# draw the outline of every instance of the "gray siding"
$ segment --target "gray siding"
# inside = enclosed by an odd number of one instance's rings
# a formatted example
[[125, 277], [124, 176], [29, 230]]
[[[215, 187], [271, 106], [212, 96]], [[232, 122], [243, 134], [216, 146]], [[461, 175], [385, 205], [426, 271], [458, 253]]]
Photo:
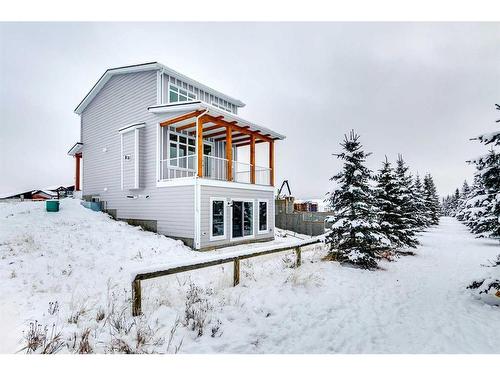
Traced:
[[[251, 199], [257, 201], [258, 199], [267, 200], [269, 205], [268, 214], [268, 233], [264, 234], [257, 234], [257, 220], [254, 220], [254, 231], [255, 235], [254, 239], [259, 240], [267, 239], [272, 240], [274, 237], [274, 195], [273, 191], [262, 191], [250, 189], [232, 188], [226, 187], [202, 186], [201, 187], [201, 204], [200, 208], [201, 230], [201, 248], [224, 246], [230, 244], [237, 244], [238, 240], [230, 241], [231, 227], [231, 208], [226, 205], [226, 221], [225, 225], [226, 239], [218, 241], [210, 241], [210, 197], [222, 197], [228, 200], [241, 198], [246, 199]], [[254, 206], [254, 215], [257, 215], [257, 206], [255, 202]], [[247, 241], [249, 238], [244, 238], [240, 241]]]
[[[183, 186], [163, 188], [156, 188], [157, 120], [156, 115], [149, 113], [146, 107], [156, 104], [156, 72], [142, 72], [113, 76], [81, 114], [81, 122], [83, 149], [83, 195], [95, 195], [106, 201], [107, 209], [116, 209], [118, 219], [157, 220], [158, 232], [172, 237], [187, 238], [194, 238], [194, 186]], [[138, 122], [145, 122], [146, 126], [140, 130], [139, 142], [140, 156], [139, 172], [140, 176], [140, 189], [136, 190], [125, 189], [121, 191], [121, 149], [119, 128]], [[133, 131], [130, 135], [133, 141]]]

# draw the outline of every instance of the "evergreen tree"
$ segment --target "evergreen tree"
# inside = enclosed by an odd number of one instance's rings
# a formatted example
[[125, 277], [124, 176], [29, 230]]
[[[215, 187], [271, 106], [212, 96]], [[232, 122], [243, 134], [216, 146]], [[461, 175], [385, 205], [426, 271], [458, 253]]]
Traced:
[[476, 209], [476, 214], [474, 220], [471, 226], [472, 232], [483, 236], [500, 237], [500, 225], [499, 221], [500, 213], [500, 206], [499, 202], [500, 194], [500, 155], [491, 150], [487, 155], [480, 157], [473, 161], [477, 166], [477, 170], [476, 174], [481, 182], [482, 187], [475, 199], [481, 202], [480, 205], [475, 205]]
[[344, 162], [342, 170], [331, 178], [337, 185], [329, 195], [330, 206], [336, 213], [331, 231], [325, 240], [331, 251], [339, 262], [351, 264], [360, 267], [370, 269], [377, 267], [376, 258], [376, 251], [387, 247], [391, 244], [382, 233], [376, 219], [376, 208], [373, 204], [373, 194], [369, 182], [372, 172], [364, 165], [368, 155], [362, 148], [358, 135], [352, 130], [341, 144], [343, 151], [336, 156]]
[[466, 203], [469, 196], [470, 190], [470, 189], [469, 185], [465, 179], [461, 189], [459, 199], [458, 198], [457, 210], [455, 216], [458, 220], [463, 221], [464, 219], [464, 212], [466, 207]]
[[431, 175], [427, 173], [424, 177], [423, 187], [424, 197], [424, 201], [426, 209], [426, 214], [428, 225], [434, 225], [439, 223], [440, 207], [439, 199], [435, 185]]
[[415, 215], [416, 215], [417, 209], [413, 200], [412, 187], [412, 177], [408, 172], [408, 168], [401, 155], [399, 155], [395, 172], [396, 176], [396, 184], [398, 188], [397, 195], [401, 212], [401, 220], [399, 230], [398, 230], [401, 242], [405, 245], [411, 247], [415, 247], [419, 244], [415, 237], [415, 229], [417, 226]]
[[385, 162], [383, 162], [382, 167], [376, 177], [377, 184], [375, 190], [375, 198], [378, 210], [378, 218], [382, 233], [390, 240], [391, 244], [394, 248], [403, 246], [404, 244], [402, 240], [401, 228], [404, 228], [403, 221], [403, 216], [400, 203], [399, 195], [399, 186], [398, 186], [395, 173], [391, 165], [386, 158]]
[[427, 217], [424, 196], [423, 186], [420, 179], [419, 175], [417, 174], [413, 182], [412, 189], [412, 197], [415, 213], [415, 222], [417, 230], [421, 230], [428, 226], [429, 226], [429, 221]]

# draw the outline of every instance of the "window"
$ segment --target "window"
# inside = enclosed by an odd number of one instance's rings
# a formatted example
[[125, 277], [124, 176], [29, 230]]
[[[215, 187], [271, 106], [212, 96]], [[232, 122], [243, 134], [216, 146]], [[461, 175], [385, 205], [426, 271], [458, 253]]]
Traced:
[[194, 93], [190, 92], [187, 90], [179, 87], [172, 84], [170, 84], [169, 87], [169, 101], [170, 103], [175, 102], [182, 102], [187, 101], [196, 100], [196, 96]]
[[232, 200], [232, 238], [237, 238], [248, 237], [253, 236], [254, 232], [253, 231], [254, 220], [253, 219], [253, 201], [249, 200]]
[[266, 201], [259, 201], [258, 204], [258, 211], [259, 209], [258, 216], [258, 229], [259, 233], [266, 233], [268, 229], [268, 202]]
[[225, 199], [221, 198], [211, 198], [210, 203], [211, 204], [210, 211], [210, 240], [218, 240], [226, 238], [225, 233], [225, 222], [226, 212], [225, 203]]
[[168, 158], [170, 167], [178, 167], [178, 168], [194, 170], [194, 166], [195, 162], [194, 158], [195, 150], [195, 138], [168, 130], [169, 136], [169, 151]]
[[215, 97], [211, 104], [212, 105], [228, 112], [233, 112], [231, 104], [226, 101]]

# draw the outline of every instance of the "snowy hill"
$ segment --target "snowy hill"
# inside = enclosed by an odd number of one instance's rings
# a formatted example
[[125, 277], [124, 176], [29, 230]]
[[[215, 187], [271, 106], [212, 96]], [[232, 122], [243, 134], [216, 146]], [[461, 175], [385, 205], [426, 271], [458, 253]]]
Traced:
[[[132, 318], [130, 312], [130, 275], [135, 269], [211, 256], [216, 253], [238, 251], [248, 246], [240, 246], [207, 253], [194, 252], [177, 241], [138, 229], [82, 207], [77, 200], [62, 200], [60, 213], [46, 213], [43, 202], [0, 203], [0, 281], [2, 285], [1, 324], [1, 352], [15, 352], [36, 336], [51, 350], [66, 353], [86, 352], [235, 353], [500, 353], [500, 337], [494, 327], [500, 326], [500, 309], [477, 301], [465, 287], [485, 270], [479, 265], [496, 256], [498, 249], [497, 241], [475, 238], [456, 220], [448, 218], [421, 236], [417, 256], [400, 258], [396, 262], [382, 263], [383, 271], [367, 271], [340, 266], [336, 263], [321, 261], [326, 252], [321, 245], [303, 253], [303, 265], [294, 269], [294, 256], [280, 254], [242, 262], [240, 286], [232, 288], [232, 266], [219, 266], [149, 281], [143, 283], [143, 317]], [[297, 241], [295, 237], [278, 237], [275, 243]]]

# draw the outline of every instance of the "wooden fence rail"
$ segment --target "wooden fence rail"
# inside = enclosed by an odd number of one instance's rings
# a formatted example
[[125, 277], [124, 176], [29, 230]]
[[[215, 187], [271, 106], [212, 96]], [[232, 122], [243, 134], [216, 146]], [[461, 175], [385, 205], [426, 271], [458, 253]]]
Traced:
[[250, 253], [239, 254], [235, 255], [227, 254], [227, 257], [222, 256], [215, 259], [209, 259], [192, 264], [177, 266], [156, 271], [140, 273], [137, 274], [132, 282], [132, 315], [137, 316], [141, 314], [141, 281], [159, 277], [213, 266], [233, 262], [234, 266], [233, 279], [233, 286], [239, 285], [240, 279], [240, 260], [292, 250], [294, 250], [296, 255], [296, 266], [301, 266], [301, 247], [308, 246], [314, 244], [319, 243], [321, 239], [311, 239], [296, 244], [275, 248], [260, 250]]

